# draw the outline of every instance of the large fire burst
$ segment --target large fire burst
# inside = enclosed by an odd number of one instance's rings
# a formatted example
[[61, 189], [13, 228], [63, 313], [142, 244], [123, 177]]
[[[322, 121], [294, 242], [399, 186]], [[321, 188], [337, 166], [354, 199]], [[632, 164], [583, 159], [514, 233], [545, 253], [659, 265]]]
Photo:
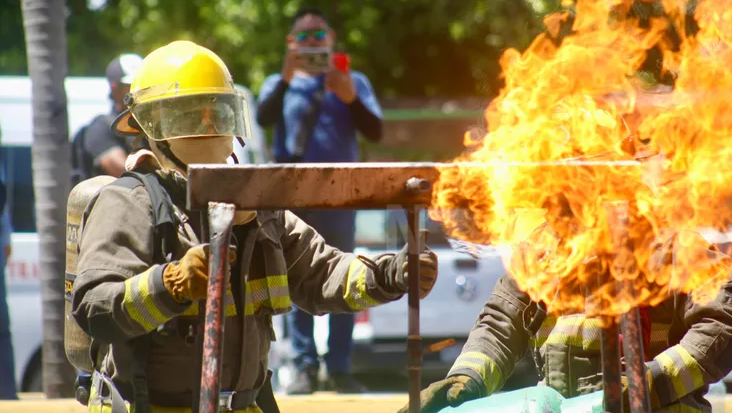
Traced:
[[[637, 2], [618, 0], [580, 0], [567, 5], [571, 10], [546, 17], [546, 32], [538, 36], [524, 54], [510, 48], [500, 59], [506, 86], [485, 112], [489, 133], [477, 141], [466, 138], [467, 152], [456, 160], [459, 167], [443, 170], [434, 189], [432, 218], [443, 222], [449, 236], [469, 241], [512, 246], [512, 252], [505, 265], [532, 299], [544, 301], [552, 312], [584, 311], [592, 315], [616, 316], [638, 305], [654, 305], [677, 293], [686, 293], [699, 303], [713, 299], [730, 275], [730, 258], [715, 249], [701, 235], [705, 229], [726, 230], [732, 221], [732, 106], [732, 0], [710, 0], [691, 3], [675, 0]], [[673, 84], [650, 89], [638, 74], [646, 68], [651, 49], [662, 51], [661, 73]], [[633, 10], [641, 3], [655, 11], [643, 19]], [[519, 164], [546, 165], [540, 168], [514, 167]]]

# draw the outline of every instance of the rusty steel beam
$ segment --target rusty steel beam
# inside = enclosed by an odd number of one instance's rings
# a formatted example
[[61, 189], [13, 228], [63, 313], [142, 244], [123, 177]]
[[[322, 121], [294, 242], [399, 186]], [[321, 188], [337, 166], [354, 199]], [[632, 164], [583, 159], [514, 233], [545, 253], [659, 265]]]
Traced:
[[[622, 333], [624, 366], [628, 385], [627, 392], [629, 403], [630, 413], [645, 413], [650, 412], [650, 397], [648, 385], [645, 375], [645, 361], [639, 309], [634, 307], [620, 317], [620, 333]], [[629, 220], [630, 216], [629, 205], [628, 201], [617, 201], [607, 204], [609, 229], [615, 252], [613, 270], [616, 274], [615, 279], [622, 279], [627, 281], [618, 281], [618, 290], [626, 294], [634, 295], [636, 291], [632, 284], [630, 276], [638, 271], [637, 264], [633, 255], [633, 247], [630, 236], [630, 227]]]
[[[206, 210], [209, 200], [234, 204], [238, 210], [312, 208], [384, 209], [394, 206], [428, 206], [431, 201], [431, 186], [438, 178], [440, 171], [452, 168], [484, 169], [497, 168], [530, 168], [534, 174], [551, 173], [563, 168], [637, 168], [640, 163], [632, 161], [607, 162], [603, 161], [578, 161], [572, 162], [514, 163], [491, 164], [487, 163], [320, 163], [245, 165], [221, 165], [195, 164], [189, 166], [187, 206], [189, 210]], [[405, 191], [405, 185], [412, 178], [422, 180], [417, 191]]]
[[608, 326], [601, 331], [601, 348], [603, 395], [603, 411], [606, 413], [623, 413], [623, 403], [621, 387], [621, 365], [620, 358], [619, 333], [618, 326], [614, 321]]
[[[199, 408], [200, 413], [219, 413], [220, 374], [223, 350], [223, 335], [225, 323], [224, 310], [224, 297], [229, 276], [229, 252], [231, 235], [235, 209], [233, 205], [211, 202], [209, 206], [210, 250], [208, 282], [205, 312], [205, 326], [202, 357]], [[205, 310], [199, 307], [199, 314]]]
[[621, 316], [620, 328], [623, 338], [623, 349], [625, 364], [625, 371], [628, 382], [628, 393], [630, 413], [643, 413], [650, 412], [650, 398], [647, 380], [645, 375], [644, 348], [643, 344], [639, 310], [637, 307], [627, 313]]

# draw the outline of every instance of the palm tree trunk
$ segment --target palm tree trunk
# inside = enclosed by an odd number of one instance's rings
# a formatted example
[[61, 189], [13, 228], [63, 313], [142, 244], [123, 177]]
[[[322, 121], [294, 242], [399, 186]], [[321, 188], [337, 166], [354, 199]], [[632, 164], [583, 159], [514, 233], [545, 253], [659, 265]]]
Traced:
[[70, 188], [70, 146], [68, 136], [67, 104], [64, 84], [67, 68], [66, 19], [65, 0], [22, 0], [22, 11], [26, 38], [28, 69], [32, 84], [33, 124], [32, 164], [37, 228], [40, 240], [40, 265], [42, 289], [43, 329], [42, 367], [43, 371], [43, 390], [48, 398], [73, 397], [75, 372], [66, 357], [64, 350], [64, 294], [66, 201]]

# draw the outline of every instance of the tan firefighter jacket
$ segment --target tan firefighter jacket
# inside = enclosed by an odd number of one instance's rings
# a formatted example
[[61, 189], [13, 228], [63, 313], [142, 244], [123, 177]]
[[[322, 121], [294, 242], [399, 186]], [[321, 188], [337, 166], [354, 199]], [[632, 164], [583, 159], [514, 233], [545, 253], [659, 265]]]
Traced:
[[[501, 388], [527, 350], [534, 353], [543, 383], [555, 389], [565, 397], [574, 397], [602, 389], [602, 369], [600, 345], [600, 328], [596, 319], [590, 319], [580, 314], [547, 317], [536, 334], [532, 336], [526, 327], [537, 310], [536, 304], [520, 289], [512, 276], [508, 275], [500, 279], [478, 318], [460, 355], [447, 375], [467, 374], [485, 385], [485, 395], [492, 394]], [[732, 370], [732, 283], [728, 282], [713, 302], [703, 306], [696, 304], [686, 295], [671, 295], [659, 305], [645, 309], [651, 322], [649, 358], [646, 364], [650, 378], [651, 404], [654, 412], [711, 412], [710, 404], [704, 399], [709, 384], [719, 381]], [[729, 267], [721, 268], [725, 277], [729, 277]]]
[[[83, 330], [99, 343], [117, 343], [153, 332], [149, 352], [147, 374], [151, 404], [160, 406], [159, 398], [180, 395], [190, 398], [197, 369], [194, 347], [186, 335], [199, 310], [197, 303], [181, 304], [174, 301], [162, 283], [163, 265], [153, 263], [153, 233], [151, 203], [145, 188], [141, 186], [133, 189], [117, 186], [106, 186], [93, 198], [85, 212], [78, 265], [78, 277], [73, 286], [73, 315]], [[400, 298], [402, 294], [381, 288], [384, 275], [370, 260], [332, 248], [310, 227], [290, 212], [259, 211], [255, 220], [242, 227], [235, 226], [238, 263], [247, 263], [239, 275], [233, 269], [243, 266], [232, 264], [231, 283], [225, 295], [226, 322], [221, 383], [221, 391], [242, 391], [260, 388], [265, 381], [270, 343], [275, 340], [271, 316], [289, 311], [291, 301], [311, 314], [318, 315], [333, 312], [355, 312]], [[202, 242], [199, 236], [200, 224], [197, 214], [188, 214], [184, 211], [186, 182], [182, 175], [157, 171], [176, 206], [176, 213], [181, 220], [173, 259], [180, 259], [189, 248]], [[112, 344], [107, 351], [99, 352], [100, 369], [110, 376], [126, 398], [123, 390], [130, 385], [134, 357], [129, 346]], [[179, 328], [167, 329], [160, 327], [172, 324]]]

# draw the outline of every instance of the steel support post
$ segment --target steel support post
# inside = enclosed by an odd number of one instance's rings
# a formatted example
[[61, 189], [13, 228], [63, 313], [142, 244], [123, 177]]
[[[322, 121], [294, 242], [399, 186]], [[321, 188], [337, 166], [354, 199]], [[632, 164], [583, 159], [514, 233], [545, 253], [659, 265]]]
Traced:
[[[209, 207], [210, 247], [209, 264], [209, 274], [205, 312], [205, 326], [202, 355], [199, 410], [200, 413], [219, 413], [220, 373], [223, 349], [223, 335], [225, 324], [224, 298], [227, 285], [229, 281], [229, 247], [235, 210], [234, 205], [210, 202]], [[204, 311], [204, 308], [199, 308], [199, 313]]]
[[623, 336], [623, 349], [625, 365], [625, 372], [628, 384], [628, 393], [630, 413], [646, 413], [650, 412], [650, 396], [645, 371], [644, 351], [642, 339], [642, 334], [638, 307], [633, 309], [621, 317], [620, 329]]
[[421, 370], [422, 360], [422, 348], [420, 332], [420, 290], [419, 286], [420, 268], [420, 262], [419, 258], [420, 252], [419, 208], [406, 208], [408, 224], [408, 305], [408, 336], [407, 340], [409, 383], [409, 413], [420, 413]]
[[611, 324], [605, 327], [601, 333], [601, 352], [603, 375], [603, 408], [605, 413], [622, 413], [621, 370], [620, 358], [619, 333], [618, 326], [614, 321], [610, 321]]
[[[627, 313], [620, 316], [620, 332], [623, 338], [623, 353], [625, 372], [628, 385], [627, 391], [630, 404], [630, 413], [645, 413], [650, 412], [650, 399], [648, 385], [645, 375], [644, 351], [639, 311], [635, 306]], [[638, 269], [633, 253], [633, 245], [630, 237], [629, 222], [630, 217], [629, 204], [626, 200], [608, 203], [608, 221], [611, 237], [615, 251], [614, 261], [612, 267], [617, 279], [627, 280], [618, 282], [618, 291], [629, 296], [630, 300], [634, 299], [635, 289], [630, 280], [633, 273], [637, 273]]]

